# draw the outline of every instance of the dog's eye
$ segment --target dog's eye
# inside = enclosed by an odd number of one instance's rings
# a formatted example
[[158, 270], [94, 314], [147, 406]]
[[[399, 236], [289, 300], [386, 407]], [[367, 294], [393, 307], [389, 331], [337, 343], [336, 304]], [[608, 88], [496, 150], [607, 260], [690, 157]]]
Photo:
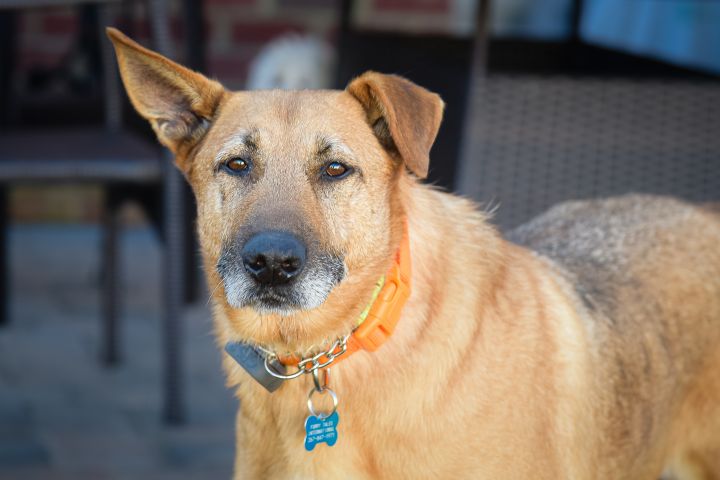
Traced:
[[223, 168], [229, 173], [235, 175], [244, 175], [250, 172], [251, 164], [249, 160], [241, 158], [233, 158], [223, 163]]
[[323, 175], [335, 179], [340, 179], [345, 177], [351, 172], [351, 168], [337, 161], [333, 161], [326, 165], [323, 170]]

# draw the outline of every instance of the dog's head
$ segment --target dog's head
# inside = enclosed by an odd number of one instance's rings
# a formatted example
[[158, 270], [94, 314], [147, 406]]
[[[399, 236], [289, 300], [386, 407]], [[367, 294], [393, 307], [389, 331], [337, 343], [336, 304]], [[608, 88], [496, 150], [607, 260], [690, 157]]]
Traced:
[[369, 72], [353, 80], [344, 91], [274, 91], [228, 92], [218, 83], [208, 79], [134, 43], [115, 29], [107, 30], [115, 46], [122, 77], [133, 105], [152, 125], [160, 141], [175, 154], [177, 164], [188, 180], [197, 198], [200, 242], [218, 319], [225, 337], [290, 348], [305, 347], [347, 332], [367, 304], [377, 280], [387, 269], [403, 233], [402, 189], [413, 181], [406, 170], [423, 179], [428, 171], [429, 153], [442, 117], [443, 104], [438, 96], [400, 77]]

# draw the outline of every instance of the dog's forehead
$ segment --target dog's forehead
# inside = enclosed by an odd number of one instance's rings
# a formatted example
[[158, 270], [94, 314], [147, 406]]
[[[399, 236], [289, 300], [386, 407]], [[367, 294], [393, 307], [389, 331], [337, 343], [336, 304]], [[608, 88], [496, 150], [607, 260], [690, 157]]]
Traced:
[[267, 91], [245, 91], [232, 93], [221, 110], [217, 123], [217, 129], [230, 136], [240, 131], [254, 131], [265, 137], [279, 137], [312, 140], [312, 133], [334, 135], [345, 138], [350, 137], [357, 133], [358, 126], [365, 124], [365, 114], [359, 103], [345, 91], [333, 90], [317, 90], [295, 91], [271, 90]]

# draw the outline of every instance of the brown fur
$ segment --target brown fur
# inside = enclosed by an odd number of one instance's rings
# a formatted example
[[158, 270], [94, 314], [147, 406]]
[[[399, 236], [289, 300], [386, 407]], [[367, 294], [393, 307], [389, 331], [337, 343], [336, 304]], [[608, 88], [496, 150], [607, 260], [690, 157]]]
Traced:
[[[439, 125], [443, 105], [438, 97], [398, 77], [369, 73], [353, 81], [346, 91], [226, 93], [219, 85], [150, 52], [111, 29], [124, 80], [135, 107], [152, 122], [162, 142], [172, 148], [197, 197], [200, 242], [212, 296], [218, 342], [247, 340], [281, 351], [306, 351], [348, 332], [367, 303], [376, 279], [387, 269], [407, 218], [411, 250], [413, 292], [394, 335], [377, 353], [359, 352], [332, 369], [331, 386], [340, 398], [339, 442], [332, 449], [322, 445], [309, 454], [302, 447], [309, 378], [289, 381], [270, 395], [227, 356], [224, 361], [228, 382], [238, 394], [236, 478], [371, 478], [604, 479], [653, 480], [660, 477], [703, 480], [720, 479], [720, 223], [716, 215], [675, 200], [643, 196], [562, 205], [513, 233], [511, 238], [535, 251], [504, 241], [470, 202], [420, 184], [402, 165], [421, 177], [427, 173], [429, 150]], [[319, 307], [283, 315], [229, 306], [216, 266], [221, 253], [250, 227], [294, 229], [314, 241], [318, 248], [342, 257], [348, 272]], [[251, 155], [257, 168], [244, 181], [218, 172], [216, 164], [229, 155]], [[357, 172], [343, 180], [324, 184], [316, 173], [329, 156], [354, 166]]]

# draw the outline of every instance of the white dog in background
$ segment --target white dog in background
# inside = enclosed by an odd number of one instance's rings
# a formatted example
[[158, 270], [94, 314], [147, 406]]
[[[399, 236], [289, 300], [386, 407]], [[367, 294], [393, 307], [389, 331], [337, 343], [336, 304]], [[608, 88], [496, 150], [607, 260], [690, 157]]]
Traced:
[[281, 89], [292, 90], [333, 88], [335, 60], [335, 54], [333, 48], [320, 38], [308, 35], [291, 34], [280, 37], [272, 41], [264, 47], [250, 65], [246, 88], [250, 90], [267, 89]]

